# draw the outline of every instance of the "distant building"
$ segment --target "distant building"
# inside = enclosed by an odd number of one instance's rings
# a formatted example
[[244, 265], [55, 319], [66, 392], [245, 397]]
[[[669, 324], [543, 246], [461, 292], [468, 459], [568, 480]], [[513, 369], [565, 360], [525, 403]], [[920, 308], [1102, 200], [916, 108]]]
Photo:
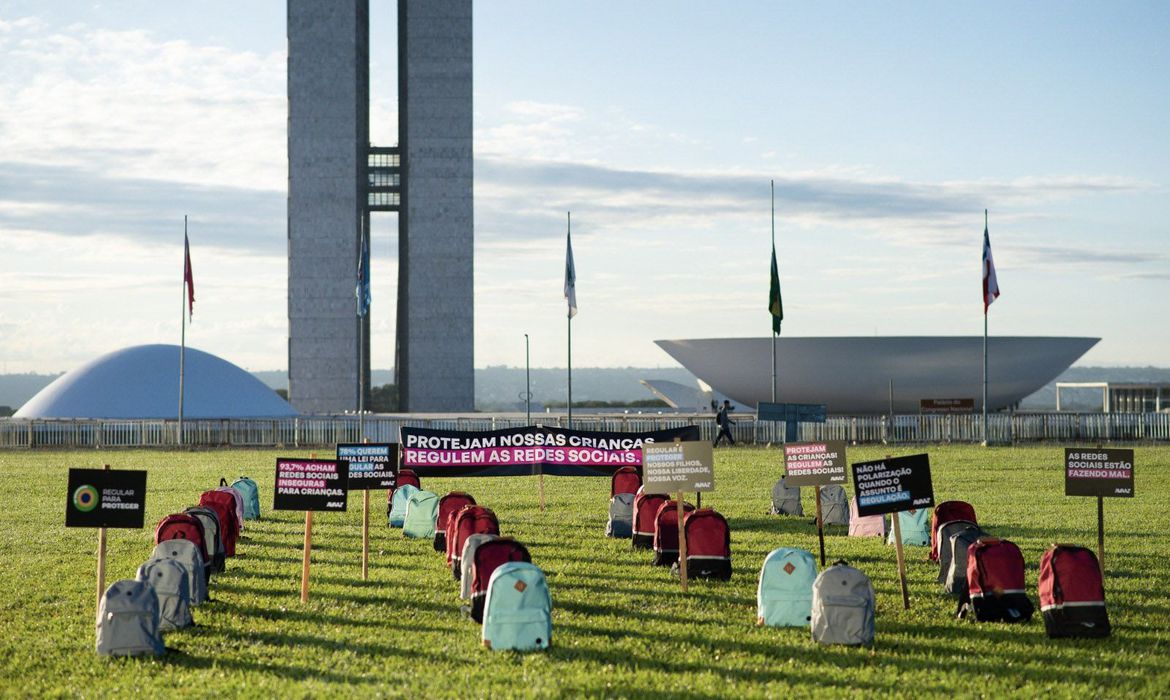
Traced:
[[1101, 394], [1101, 411], [1107, 413], [1146, 413], [1170, 410], [1170, 384], [1164, 383], [1072, 382], [1056, 382], [1056, 411], [1068, 410], [1067, 406], [1062, 404], [1062, 391], [1066, 394], [1070, 390], [1099, 390]]

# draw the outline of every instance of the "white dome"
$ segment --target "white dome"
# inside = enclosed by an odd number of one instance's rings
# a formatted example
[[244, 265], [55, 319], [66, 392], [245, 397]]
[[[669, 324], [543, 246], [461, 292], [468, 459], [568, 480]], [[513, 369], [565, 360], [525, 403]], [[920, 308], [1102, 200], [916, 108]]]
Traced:
[[[121, 349], [95, 359], [66, 373], [36, 394], [13, 415], [17, 418], [88, 418], [177, 419], [178, 413], [180, 347], [173, 345], [143, 345]], [[184, 419], [294, 416], [298, 413], [283, 399], [261, 381], [243, 369], [214, 355], [188, 347], [185, 353], [184, 388]]]

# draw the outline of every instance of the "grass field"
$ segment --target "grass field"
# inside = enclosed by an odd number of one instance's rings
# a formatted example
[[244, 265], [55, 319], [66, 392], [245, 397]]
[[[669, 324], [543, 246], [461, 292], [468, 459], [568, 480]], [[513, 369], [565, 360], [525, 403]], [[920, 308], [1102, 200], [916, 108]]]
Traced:
[[[828, 557], [845, 559], [871, 576], [878, 596], [877, 637], [873, 649], [818, 646], [804, 629], [757, 628], [754, 623], [757, 574], [767, 552], [782, 545], [817, 550], [812, 519], [769, 516], [770, 488], [780, 472], [779, 452], [755, 447], [716, 451], [716, 490], [702, 499], [729, 517], [735, 574], [731, 583], [694, 581], [685, 595], [667, 570], [649, 566], [649, 554], [604, 537], [609, 480], [545, 477], [547, 510], [540, 512], [536, 478], [423, 479], [423, 487], [440, 493], [463, 488], [497, 512], [503, 532], [527, 543], [535, 562], [546, 571], [554, 601], [554, 646], [544, 654], [493, 653], [480, 646], [479, 626], [461, 616], [455, 582], [429, 541], [407, 540], [385, 526], [384, 491], [372, 494], [370, 577], [360, 580], [361, 495], [352, 493], [348, 513], [315, 515], [310, 603], [299, 603], [303, 514], [270, 512], [275, 451], [143, 452], [0, 452], [0, 627], [0, 692], [6, 696], [158, 697], [175, 695], [268, 697], [381, 696], [446, 697], [575, 696], [770, 697], [808, 696], [1165, 697], [1170, 690], [1170, 448], [1137, 447], [1135, 498], [1106, 500], [1106, 590], [1114, 634], [1106, 640], [1048, 640], [1038, 616], [1028, 625], [977, 624], [953, 619], [954, 602], [940, 591], [924, 548], [907, 549], [911, 611], [901, 605], [893, 547], [838, 532], [827, 538]], [[211, 585], [214, 602], [194, 609], [198, 628], [168, 634], [166, 644], [176, 650], [159, 659], [101, 659], [94, 654], [95, 531], [63, 527], [67, 468], [103, 465], [149, 470], [146, 530], [110, 530], [107, 582], [131, 576], [151, 551], [154, 522], [192, 503], [222, 476], [250, 475], [260, 483], [263, 520], [249, 522], [237, 556]], [[1062, 450], [1055, 447], [995, 448], [943, 446], [900, 450], [894, 454], [930, 453], [936, 498], [972, 501], [986, 530], [1016, 542], [1024, 552], [1033, 601], [1040, 555], [1051, 541], [1096, 545], [1095, 499], [1063, 496]], [[881, 458], [884, 448], [851, 449], [849, 461]], [[813, 510], [811, 490], [806, 488], [806, 513]]]

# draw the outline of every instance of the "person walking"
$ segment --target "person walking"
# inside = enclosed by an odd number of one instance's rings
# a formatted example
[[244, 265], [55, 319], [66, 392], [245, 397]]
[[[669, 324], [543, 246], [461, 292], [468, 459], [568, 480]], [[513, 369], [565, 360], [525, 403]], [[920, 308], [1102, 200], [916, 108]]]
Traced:
[[722, 439], [725, 437], [730, 445], [734, 445], [735, 442], [729, 427], [735, 423], [729, 418], [729, 412], [732, 408], [729, 401], [725, 399], [722, 405], [719, 409], [716, 415], [716, 422], [719, 427], [719, 432], [713, 445], [717, 447]]

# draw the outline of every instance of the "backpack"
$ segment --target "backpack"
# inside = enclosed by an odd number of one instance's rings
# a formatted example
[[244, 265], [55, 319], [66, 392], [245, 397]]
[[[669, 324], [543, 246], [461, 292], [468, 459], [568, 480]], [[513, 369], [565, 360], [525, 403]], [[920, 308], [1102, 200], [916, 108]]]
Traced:
[[484, 607], [491, 576], [500, 566], [512, 562], [531, 562], [530, 554], [524, 545], [510, 538], [497, 538], [483, 543], [475, 550], [471, 567], [470, 608], [470, 615], [473, 620], [482, 624]]
[[213, 563], [214, 555], [217, 550], [217, 525], [214, 515], [206, 515], [207, 521], [194, 513], [185, 512], [166, 516], [157, 526], [155, 536], [155, 544], [176, 539], [189, 541], [198, 546], [204, 567], [203, 573], [205, 584], [209, 581], [214, 569]]
[[240, 524], [236, 517], [236, 498], [238, 494], [233, 490], [229, 493], [216, 490], [203, 492], [200, 497], [199, 505], [213, 509], [219, 517], [220, 535], [223, 544], [225, 556], [230, 558], [235, 556], [236, 543], [240, 532]]
[[[849, 527], [848, 536], [869, 536], [884, 537], [886, 533], [886, 520], [884, 515], [876, 515], [861, 517], [858, 513], [856, 498], [852, 498], [850, 502]], [[906, 534], [903, 530], [903, 539]]]
[[500, 531], [497, 518], [493, 511], [483, 506], [475, 505], [463, 508], [455, 518], [454, 531], [454, 538], [448, 540], [451, 570], [456, 581], [460, 580], [462, 572], [461, 565], [462, 551], [467, 538], [471, 535], [477, 533], [499, 535]]
[[173, 539], [157, 543], [152, 552], [151, 559], [172, 559], [183, 565], [187, 573], [191, 606], [197, 606], [209, 600], [207, 587], [206, 568], [201, 550], [194, 542], [178, 539]]
[[628, 538], [632, 537], [633, 515], [633, 506], [634, 494], [622, 492], [615, 495], [610, 499], [609, 514], [605, 533], [607, 537], [622, 538]]
[[482, 635], [483, 644], [490, 649], [524, 651], [544, 649], [550, 645], [552, 633], [551, 609], [552, 605], [544, 573], [536, 566], [527, 562], [509, 562], [496, 569], [489, 580], [485, 602]]
[[1105, 637], [1110, 635], [1111, 629], [1104, 598], [1103, 575], [1096, 556], [1091, 549], [1072, 545], [1054, 545], [1042, 555], [1038, 583], [1040, 606], [1047, 636], [1051, 638], [1068, 637]]
[[[653, 548], [654, 556], [652, 562], [654, 566], [669, 566], [678, 561], [679, 553], [679, 538], [678, 505], [676, 501], [669, 498], [661, 503], [655, 516], [655, 525], [653, 539]], [[683, 503], [684, 523], [686, 514], [695, 510], [692, 504]]]
[[446, 552], [447, 530], [453, 515], [466, 505], [475, 505], [475, 499], [467, 493], [460, 491], [451, 491], [439, 499], [437, 513], [433, 546], [436, 552]]
[[655, 525], [655, 519], [659, 506], [668, 499], [665, 495], [657, 494], [647, 494], [640, 488], [634, 499], [633, 510], [632, 547], [636, 549], [650, 549], [653, 545]]
[[760, 573], [757, 595], [758, 624], [773, 627], [802, 627], [810, 624], [812, 601], [812, 591], [817, 572], [814, 555], [806, 550], [786, 547], [773, 550], [765, 559]]
[[399, 488], [409, 485], [421, 490], [421, 483], [415, 471], [408, 468], [404, 468], [397, 471], [395, 480], [396, 486], [387, 490], [387, 512], [388, 518], [392, 509], [394, 492]]
[[772, 501], [771, 514], [803, 516], [800, 487], [788, 487], [785, 482], [785, 478], [783, 477], [774, 484], [772, 491]]
[[255, 520], [260, 519], [260, 502], [258, 486], [255, 481], [246, 476], [242, 476], [232, 483], [231, 487], [239, 492], [243, 498], [244, 506], [244, 518], [250, 520]]
[[875, 598], [870, 580], [864, 573], [841, 560], [818, 574], [812, 588], [812, 602], [810, 620], [812, 639], [816, 642], [824, 644], [869, 645], [873, 643], [875, 631]]
[[242, 531], [245, 519], [245, 507], [243, 495], [237, 490], [228, 485], [226, 479], [221, 477], [220, 482], [220, 487], [214, 490], [228, 493], [232, 496], [235, 503], [235, 517]]
[[470, 600], [471, 596], [472, 571], [472, 565], [474, 561], [474, 555], [479, 546], [487, 542], [498, 538], [500, 536], [493, 534], [478, 533], [468, 536], [464, 544], [460, 560], [460, 598], [464, 600]]
[[114, 582], [103, 594], [99, 607], [96, 624], [96, 653], [102, 656], [122, 656], [159, 655], [166, 651], [159, 628], [160, 618], [158, 597], [152, 586], [140, 581], [125, 579]]
[[821, 519], [823, 525], [849, 525], [849, 508], [847, 496], [843, 487], [838, 484], [820, 486], [821, 504]]
[[[902, 542], [903, 546], [926, 546], [930, 544], [930, 538], [928, 518], [928, 511], [924, 509], [913, 509], [899, 512], [891, 516], [899, 519]], [[893, 527], [891, 526], [887, 540], [887, 544], [895, 544]]]
[[[688, 578], [700, 578], [727, 581], [731, 578], [730, 528], [724, 516], [709, 508], [703, 508], [684, 514], [684, 527], [687, 545], [687, 555], [686, 559]], [[679, 568], [677, 558], [671, 569], [675, 575], [679, 575]]]
[[165, 558], [156, 559], [152, 558], [138, 568], [135, 580], [147, 583], [153, 587], [157, 596], [159, 608], [159, 631], [164, 632], [184, 628], [194, 624], [190, 610], [191, 599], [187, 569], [175, 559]]
[[968, 592], [966, 600], [960, 603], [959, 617], [964, 617], [969, 610], [974, 613], [975, 620], [982, 622], [991, 621], [1012, 623], [1027, 622], [1031, 619], [1034, 609], [1025, 589], [1025, 561], [1019, 549], [1013, 542], [991, 537], [983, 537], [969, 547], [967, 558], [967, 576]]
[[954, 522], [940, 529], [940, 533], [949, 537], [945, 544], [940, 545], [946, 552], [940, 554], [940, 559], [945, 557], [949, 563], [942, 582], [945, 591], [961, 601], [967, 596], [968, 592], [967, 572], [968, 568], [968, 553], [971, 545], [988, 534], [974, 524], [969, 527], [953, 527]]
[[401, 528], [404, 522], [408, 505], [412, 496], [421, 490], [413, 485], [408, 484], [399, 486], [394, 490], [388, 515], [388, 521], [389, 527], [396, 528]]
[[959, 501], [945, 501], [935, 506], [931, 519], [930, 532], [930, 538], [931, 552], [929, 557], [931, 561], [938, 561], [940, 555], [939, 548], [941, 543], [938, 538], [938, 530], [948, 522], [959, 520], [978, 523], [973, 506], [967, 502]]
[[437, 516], [438, 496], [432, 492], [421, 490], [416, 492], [410, 497], [403, 522], [403, 533], [404, 537], [423, 538], [433, 538], [435, 531], [435, 521]]
[[642, 485], [642, 481], [637, 469], [633, 467], [626, 466], [618, 469], [613, 475], [611, 479], [611, 498], [620, 494], [628, 493], [634, 495]]
[[185, 513], [197, 519], [202, 525], [205, 535], [205, 550], [206, 556], [205, 561], [209, 566], [209, 573], [222, 573], [225, 569], [225, 554], [221, 532], [219, 516], [215, 510], [201, 506], [194, 506], [186, 509]]

